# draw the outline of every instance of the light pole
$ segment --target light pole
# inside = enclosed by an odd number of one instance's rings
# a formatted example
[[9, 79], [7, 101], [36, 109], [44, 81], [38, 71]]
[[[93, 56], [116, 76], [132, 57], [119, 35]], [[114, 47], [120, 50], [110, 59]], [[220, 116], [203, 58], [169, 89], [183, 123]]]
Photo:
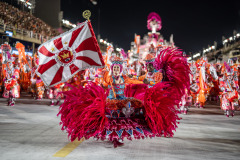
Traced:
[[98, 36], [97, 37], [99, 41], [100, 38], [100, 5], [98, 5]]
[[93, 5], [96, 6], [97, 6], [98, 12], [98, 32], [97, 39], [100, 40], [100, 0], [96, 1], [98, 0], [90, 0]]

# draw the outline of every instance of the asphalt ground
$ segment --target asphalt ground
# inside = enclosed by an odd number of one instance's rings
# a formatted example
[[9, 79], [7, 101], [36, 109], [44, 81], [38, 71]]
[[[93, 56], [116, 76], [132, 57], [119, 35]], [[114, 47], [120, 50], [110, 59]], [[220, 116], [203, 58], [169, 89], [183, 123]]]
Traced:
[[216, 102], [209, 102], [204, 109], [190, 107], [187, 115], [181, 115], [182, 118], [173, 138], [157, 138], [131, 141], [125, 140], [125, 145], [114, 149], [112, 143], [105, 141], [96, 141], [93, 139], [70, 142], [65, 132], [61, 131], [60, 123], [60, 118], [56, 116], [58, 112], [58, 106], [49, 106], [50, 101], [45, 99], [38, 101], [26, 96], [17, 100], [15, 107], [8, 107], [6, 99], [0, 98], [0, 160], [58, 160], [62, 159], [71, 160], [111, 160], [130, 159], [134, 160], [151, 159], [160, 159], [173, 160], [177, 159], [188, 160], [205, 160], [212, 159], [235, 160], [240, 159], [240, 114], [238, 110], [233, 117], [227, 118]]

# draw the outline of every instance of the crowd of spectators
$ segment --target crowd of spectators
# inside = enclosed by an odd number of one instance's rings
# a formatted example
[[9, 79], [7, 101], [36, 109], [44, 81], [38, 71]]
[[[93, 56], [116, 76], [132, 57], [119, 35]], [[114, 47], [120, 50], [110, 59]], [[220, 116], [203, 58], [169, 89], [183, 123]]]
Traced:
[[40, 35], [46, 37], [53, 37], [57, 35], [58, 35], [58, 31], [54, 29], [50, 26], [40, 19], [32, 15], [28, 12], [26, 12], [22, 11], [15, 7], [5, 2], [0, 2], [0, 21], [5, 25], [10, 26], [15, 29], [22, 30], [26, 30], [30, 32], [32, 33], [30, 34], [35, 34]]

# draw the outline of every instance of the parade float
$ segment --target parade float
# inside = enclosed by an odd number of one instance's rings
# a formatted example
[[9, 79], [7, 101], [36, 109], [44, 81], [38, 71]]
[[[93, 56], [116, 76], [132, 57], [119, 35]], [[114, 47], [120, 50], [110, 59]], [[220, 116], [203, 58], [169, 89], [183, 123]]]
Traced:
[[153, 12], [152, 12], [148, 15], [147, 22], [147, 27], [149, 31], [149, 32], [142, 37], [138, 34], [135, 33], [134, 40], [135, 41], [131, 42], [131, 49], [129, 54], [130, 58], [130, 63], [134, 63], [132, 62], [137, 61], [143, 62], [144, 59], [149, 52], [153, 54], [154, 54], [155, 58], [157, 55], [157, 51], [160, 50], [165, 49], [169, 47], [175, 47], [175, 45], [173, 39], [173, 35], [170, 36], [170, 40], [168, 42], [159, 31], [161, 30], [162, 26], [162, 22], [161, 18], [157, 13]]

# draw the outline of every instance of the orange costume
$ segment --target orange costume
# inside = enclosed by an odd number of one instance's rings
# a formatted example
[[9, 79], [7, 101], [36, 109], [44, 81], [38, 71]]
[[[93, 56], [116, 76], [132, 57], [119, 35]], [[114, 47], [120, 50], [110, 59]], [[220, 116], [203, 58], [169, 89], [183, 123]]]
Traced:
[[36, 92], [37, 96], [36, 94], [36, 99], [39, 100], [43, 99], [44, 91], [45, 89], [43, 81], [40, 79], [41, 78], [37, 76], [36, 81]]
[[145, 79], [149, 80], [150, 84], [148, 85], [153, 86], [158, 83], [162, 81], [163, 77], [163, 76], [161, 72], [155, 72], [151, 74], [150, 73], [146, 73], [145, 75], [139, 77], [138, 79], [141, 81], [143, 81]]
[[[155, 68], [152, 72], [148, 72], [144, 75], [139, 77], [138, 79], [141, 81], [145, 81], [143, 80], [146, 79], [149, 81], [149, 87], [152, 87], [156, 84], [162, 81], [163, 77], [163, 76], [162, 72], [156, 71]], [[145, 57], [144, 61], [146, 62], [146, 66], [147, 65], [150, 63], [152, 63], [153, 65], [155, 58], [153, 54], [149, 54]]]
[[[108, 71], [105, 71], [103, 74], [104, 85], [107, 86], [110, 90], [110, 92], [108, 98], [111, 99], [119, 99], [119, 97], [125, 97], [124, 94], [124, 89], [126, 85], [131, 84], [143, 84], [143, 82], [135, 79], [132, 79], [125, 75], [120, 76], [120, 75], [116, 78], [115, 76], [111, 75], [110, 75]], [[112, 60], [113, 64], [111, 65], [120, 65], [122, 66], [123, 61], [118, 57], [113, 57]], [[115, 82], [118, 80], [119, 80], [119, 83]], [[122, 72], [122, 71], [123, 70], [119, 71]]]
[[202, 59], [201, 60], [199, 63], [200, 63], [200, 67], [198, 68], [199, 74], [199, 79], [198, 77], [199, 85], [200, 89], [198, 95], [197, 93], [196, 104], [198, 106], [200, 106], [200, 108], [203, 108], [204, 104], [205, 105], [207, 93], [208, 93], [208, 86], [206, 82], [207, 82], [206, 79], [206, 66], [204, 65], [208, 65], [207, 64], [206, 60]]
[[30, 72], [31, 66], [30, 66], [26, 56], [25, 53], [25, 46], [21, 43], [18, 42], [16, 45], [17, 50], [18, 48], [19, 58], [21, 72], [20, 74], [21, 76], [20, 83], [23, 89], [26, 90], [30, 87], [31, 83], [30, 76], [31, 78], [31, 74]]

